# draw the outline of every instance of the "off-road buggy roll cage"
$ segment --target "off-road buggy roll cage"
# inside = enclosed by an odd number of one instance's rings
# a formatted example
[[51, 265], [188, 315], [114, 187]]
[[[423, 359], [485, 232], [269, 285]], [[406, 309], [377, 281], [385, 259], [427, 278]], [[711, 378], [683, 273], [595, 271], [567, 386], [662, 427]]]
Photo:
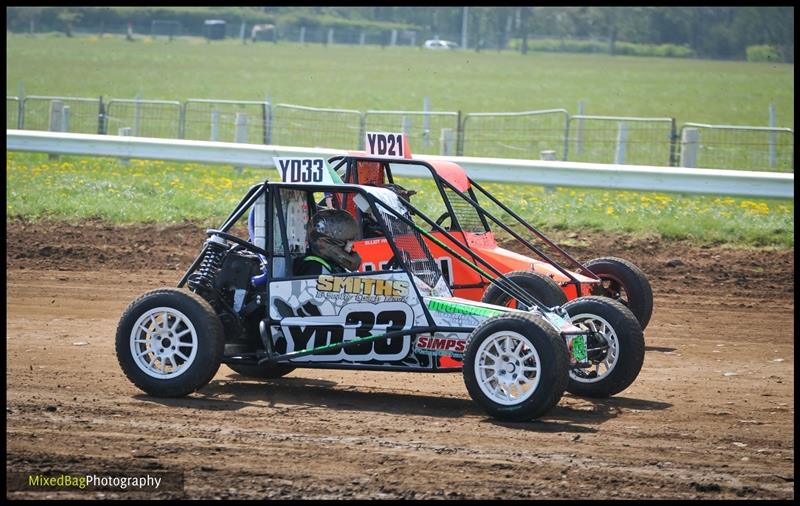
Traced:
[[[439, 161], [431, 162], [421, 159], [388, 159], [366, 155], [351, 154], [331, 157], [329, 161], [335, 171], [343, 170], [342, 180], [346, 183], [360, 183], [359, 165], [363, 163], [379, 164], [387, 183], [394, 184], [391, 164], [421, 166], [429, 171], [447, 211], [435, 220], [437, 224], [442, 224], [449, 217], [451, 221], [450, 232], [468, 232], [459, 218], [459, 214], [447, 192], [451, 192], [478, 214], [482, 230], [473, 232], [491, 232], [490, 221], [502, 229], [544, 261], [551, 265], [568, 279], [567, 285], [573, 285], [577, 296], [581, 294], [580, 284], [600, 284], [601, 279], [580, 262], [543, 233], [503, 203], [482, 186], [469, 177], [461, 168], [449, 162]], [[554, 251], [568, 265], [566, 266], [514, 230], [507, 224], [489, 211], [478, 202], [478, 195], [482, 195], [509, 215], [513, 220], [535, 236]], [[578, 280], [573, 273], [577, 272], [589, 279]], [[484, 287], [493, 281], [489, 278], [479, 286]], [[460, 183], [461, 190], [454, 183]], [[575, 267], [572, 272], [567, 267]], [[477, 259], [478, 255], [470, 254]]]
[[[450, 288], [443, 281], [443, 276], [420, 234], [440, 247], [523, 305], [520, 309], [538, 312], [564, 336], [586, 334], [587, 331], [571, 325], [566, 311], [560, 308], [548, 308], [484, 259], [470, 254], [469, 246], [450, 233], [407, 201], [386, 190], [345, 183], [329, 185], [271, 182], [267, 181], [251, 187], [219, 228], [207, 230], [208, 238], [197, 257], [178, 282], [178, 289], [187, 284], [209, 302], [217, 312], [228, 334], [234, 337], [256, 327], [264, 352], [226, 354], [222, 363], [233, 363], [266, 365], [287, 364], [292, 360], [303, 356], [339, 350], [369, 342], [436, 332], [470, 333], [474, 327], [438, 327], [423, 299], [420, 282], [424, 282], [428, 298], [439, 295], [450, 296]], [[336, 200], [342, 195], [352, 195], [362, 212], [371, 214], [378, 224], [394, 255], [388, 265], [376, 271], [336, 274], [343, 277], [372, 276], [384, 273], [406, 273], [424, 312], [427, 325], [400, 329], [387, 328], [387, 332], [281, 354], [274, 347], [270, 329], [281, 322], [271, 317], [270, 281], [290, 279], [310, 279], [318, 276], [293, 276], [291, 257], [287, 240], [286, 219], [281, 209], [282, 190], [297, 190], [305, 193], [310, 210], [318, 208], [312, 195], [322, 192]], [[249, 303], [245, 300], [237, 309], [210, 283], [203, 280], [219, 269], [224, 248], [245, 250], [259, 257], [262, 271], [249, 278], [248, 289], [263, 284], [263, 288], [257, 288]], [[228, 232], [262, 196], [266, 202], [263, 227], [266, 231], [264, 248]], [[290, 362], [305, 367], [432, 372], [458, 371], [461, 367], [438, 367], [434, 359], [430, 367], [385, 367], [375, 364]], [[413, 222], [412, 215], [420, 218], [464, 252], [460, 253]], [[289, 276], [275, 276], [273, 256], [283, 256]], [[377, 197], [378, 190], [399, 200], [409, 215]], [[282, 248], [279, 252], [275, 249], [276, 225]], [[398, 247], [398, 237], [417, 251]], [[346, 202], [334, 201], [335, 207], [344, 208]], [[222, 246], [225, 240], [236, 244], [232, 247]], [[486, 309], [489, 314], [498, 310]], [[479, 308], [473, 301], [465, 301]], [[277, 223], [270, 217], [277, 216]]]
[[[488, 259], [470, 253], [468, 235], [446, 229], [401, 197], [401, 189], [341, 183], [322, 158], [278, 159], [279, 171], [291, 162], [290, 180], [305, 179], [309, 182], [265, 182], [252, 186], [219, 228], [207, 230], [208, 239], [176, 287], [158, 287], [139, 296], [122, 313], [115, 337], [115, 350], [121, 369], [132, 383], [152, 396], [175, 397], [191, 394], [210, 382], [222, 363], [243, 377], [273, 379], [288, 374], [297, 367], [408, 372], [461, 372], [471, 398], [492, 416], [512, 422], [540, 417], [558, 403], [564, 391], [595, 397], [609, 397], [627, 388], [636, 379], [644, 360], [644, 336], [635, 315], [621, 303], [604, 297], [580, 297], [568, 302], [543, 303], [538, 291], [530, 291], [511, 273], [506, 275]], [[318, 210], [333, 207], [346, 210], [351, 203], [365, 233], [381, 236], [352, 243], [354, 253], [371, 255], [372, 269], [362, 260], [359, 271], [349, 272], [333, 267], [313, 275], [302, 269], [314, 244], [309, 242], [310, 224]], [[490, 290], [517, 301], [517, 308], [454, 296], [437, 262], [447, 260], [491, 283]], [[247, 241], [233, 232], [233, 226], [250, 210]], [[415, 216], [432, 228], [415, 224]]]

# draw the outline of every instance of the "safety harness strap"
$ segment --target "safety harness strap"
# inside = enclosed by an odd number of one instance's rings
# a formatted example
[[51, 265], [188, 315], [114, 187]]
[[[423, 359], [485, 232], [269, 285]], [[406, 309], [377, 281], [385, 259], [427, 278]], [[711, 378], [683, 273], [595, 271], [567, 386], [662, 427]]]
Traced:
[[317, 256], [311, 255], [310, 255], [306, 257], [305, 256], [304, 261], [313, 261], [319, 263], [329, 270], [329, 271], [333, 271], [333, 269], [329, 262], [322, 258]]

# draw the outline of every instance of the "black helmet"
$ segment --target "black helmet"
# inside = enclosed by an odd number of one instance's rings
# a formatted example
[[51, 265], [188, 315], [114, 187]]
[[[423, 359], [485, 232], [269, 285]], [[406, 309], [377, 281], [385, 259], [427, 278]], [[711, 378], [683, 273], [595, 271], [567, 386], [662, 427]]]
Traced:
[[325, 209], [315, 213], [308, 224], [308, 241], [310, 249], [314, 254], [331, 261], [349, 271], [355, 271], [361, 264], [361, 257], [354, 251], [346, 251], [347, 243], [355, 241], [359, 235], [359, 228], [355, 219], [345, 211], [337, 209]]

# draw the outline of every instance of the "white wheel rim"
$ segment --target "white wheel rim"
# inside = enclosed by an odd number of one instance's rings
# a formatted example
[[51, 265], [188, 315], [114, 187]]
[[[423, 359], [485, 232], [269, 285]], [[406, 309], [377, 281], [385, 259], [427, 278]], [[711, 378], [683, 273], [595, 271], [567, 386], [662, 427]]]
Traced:
[[159, 379], [168, 379], [176, 377], [182, 374], [191, 367], [197, 355], [198, 343], [197, 333], [191, 321], [181, 312], [176, 309], [168, 307], [160, 307], [149, 310], [139, 317], [133, 326], [130, 336], [130, 345], [132, 356], [137, 367], [149, 376]]
[[[601, 381], [609, 375], [617, 365], [619, 357], [619, 341], [616, 333], [612, 326], [604, 319], [598, 315], [584, 313], [571, 317], [571, 322], [575, 325], [588, 330], [593, 326], [600, 338], [606, 341], [604, 344], [608, 346], [605, 357], [602, 361], [596, 363], [593, 368], [584, 369], [575, 367], [571, 368], [569, 374], [572, 379], [578, 382], [585, 383], [593, 383]], [[586, 375], [592, 371], [597, 375], [593, 377]], [[591, 346], [587, 344], [587, 348], [591, 348]]]
[[514, 331], [500, 331], [491, 335], [482, 342], [477, 350], [474, 365], [474, 372], [480, 389], [489, 399], [498, 404], [505, 405], [516, 405], [526, 400], [536, 391], [541, 377], [540, 370], [541, 362], [537, 351], [528, 338]]

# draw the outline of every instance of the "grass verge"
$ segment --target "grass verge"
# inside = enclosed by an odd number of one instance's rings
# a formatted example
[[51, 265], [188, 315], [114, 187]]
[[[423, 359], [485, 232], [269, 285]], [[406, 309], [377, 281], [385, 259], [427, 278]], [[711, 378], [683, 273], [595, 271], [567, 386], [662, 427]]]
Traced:
[[[266, 179], [278, 180], [277, 171], [246, 168], [239, 174], [230, 166], [171, 163], [159, 161], [132, 160], [127, 164], [117, 159], [65, 157], [50, 161], [48, 155], [7, 152], [6, 220], [18, 218], [27, 220], [54, 219], [76, 223], [88, 219], [98, 219], [113, 224], [148, 223], [168, 224], [192, 221], [216, 227], [232, 210], [250, 186]], [[571, 188], [550, 188], [534, 185], [486, 183], [484, 187], [523, 217], [544, 230], [599, 230], [636, 235], [655, 234], [666, 239], [684, 239], [701, 244], [721, 244], [794, 248], [794, 199], [762, 199]], [[432, 182], [424, 179], [397, 177], [399, 184], [419, 192], [411, 198], [422, 210], [435, 219], [444, 209]]]

